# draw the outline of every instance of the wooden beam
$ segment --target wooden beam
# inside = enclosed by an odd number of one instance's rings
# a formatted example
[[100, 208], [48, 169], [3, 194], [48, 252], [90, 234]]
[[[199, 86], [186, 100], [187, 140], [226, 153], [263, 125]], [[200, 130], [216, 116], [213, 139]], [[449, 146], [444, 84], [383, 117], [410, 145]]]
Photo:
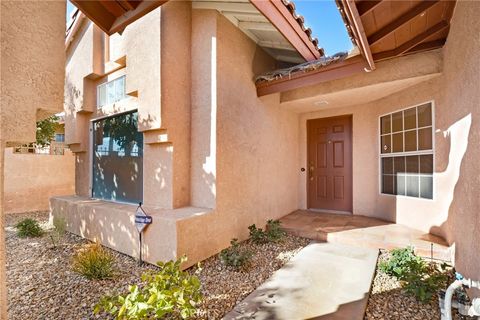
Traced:
[[363, 56], [366, 60], [369, 66], [370, 70], [375, 70], [375, 65], [371, 50], [365, 33], [361, 19], [356, 6], [354, 0], [342, 0], [344, 8], [346, 9], [347, 18], [351, 20], [351, 24], [357, 39], [360, 51]]
[[374, 54], [373, 57], [375, 61], [378, 61], [401, 55], [407, 52], [420, 44], [431, 36], [449, 27], [449, 23], [445, 21], [441, 21], [427, 30], [393, 50], [386, 51]]
[[398, 18], [368, 37], [368, 43], [372, 46], [377, 43], [384, 38], [397, 30], [402, 26], [411, 21], [416, 17], [431, 7], [439, 2], [439, 0], [424, 0], [418, 5], [413, 8], [403, 15]]
[[234, 13], [250, 13], [254, 14], [259, 15], [258, 11], [252, 4], [248, 3], [229, 2], [209, 1], [192, 1], [192, 9], [205, 9], [216, 10], [222, 12], [226, 11]]
[[109, 2], [113, 1], [101, 1], [99, 0], [93, 1], [71, 0], [72, 3], [79, 9], [93, 22], [105, 32], [106, 34], [111, 35], [117, 32], [121, 32], [129, 24], [168, 1], [169, 0], [138, 1], [139, 4], [135, 6], [131, 4], [129, 5], [136, 8], [135, 9], [121, 13], [116, 6], [117, 5]]
[[120, 16], [126, 12], [127, 10], [118, 3], [120, 2], [114, 1], [101, 1], [101, 3], [110, 13], [116, 17]]
[[91, 1], [71, 0], [71, 3], [84, 13], [87, 18], [88, 18], [105, 32], [105, 33], [109, 34], [108, 32], [116, 17], [111, 13], [102, 5], [100, 1]]
[[287, 91], [302, 87], [308, 86], [347, 77], [353, 74], [364, 72], [364, 70], [368, 65], [364, 58], [359, 55], [340, 62], [334, 62], [329, 65], [313, 71], [293, 73], [291, 76], [267, 82], [262, 82], [256, 85], [257, 87], [257, 96], [262, 96], [274, 93]]
[[296, 51], [289, 43], [285, 42], [280, 42], [264, 40], [261, 40], [256, 43], [259, 45], [259, 46], [268, 48], [285, 50], [292, 51]]
[[403, 54], [410, 54], [415, 53], [437, 49], [443, 47], [446, 41], [446, 39], [439, 39], [437, 40], [421, 43], [407, 51]]
[[157, 0], [153, 1], [141, 1], [139, 5], [133, 10], [127, 12], [123, 15], [117, 18], [112, 25], [110, 29], [108, 34], [110, 35], [124, 30], [126, 26], [147, 14], [168, 1], [169, 0]]
[[292, 45], [303, 58], [307, 61], [312, 61], [317, 59], [322, 55], [321, 53], [312, 42], [306, 33], [302, 29], [297, 21], [286, 7], [281, 0], [249, 0], [276, 28]]
[[382, 0], [364, 0], [366, 1], [362, 1], [356, 4], [358, 11], [359, 15], [362, 16], [373, 10], [375, 8], [381, 3], [382, 3]]
[[241, 21], [238, 23], [238, 27], [243, 30], [244, 29], [248, 29], [266, 31], [277, 31], [277, 30], [271, 23], [267, 22], [257, 22], [245, 21]]

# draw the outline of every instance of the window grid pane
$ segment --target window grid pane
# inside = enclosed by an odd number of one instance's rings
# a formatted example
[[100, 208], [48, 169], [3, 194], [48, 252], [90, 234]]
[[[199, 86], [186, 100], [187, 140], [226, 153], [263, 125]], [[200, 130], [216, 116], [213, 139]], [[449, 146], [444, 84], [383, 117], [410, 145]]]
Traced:
[[381, 164], [380, 169], [381, 179], [381, 192], [385, 194], [398, 195], [429, 199], [433, 199], [433, 135], [434, 129], [432, 123], [432, 107], [431, 102], [417, 107], [414, 107], [399, 111], [380, 117], [380, 148]]
[[106, 83], [101, 84], [97, 88], [97, 107], [101, 107], [107, 104], [112, 104], [117, 102], [127, 97], [126, 92], [125, 82], [126, 76], [122, 76], [118, 78]]

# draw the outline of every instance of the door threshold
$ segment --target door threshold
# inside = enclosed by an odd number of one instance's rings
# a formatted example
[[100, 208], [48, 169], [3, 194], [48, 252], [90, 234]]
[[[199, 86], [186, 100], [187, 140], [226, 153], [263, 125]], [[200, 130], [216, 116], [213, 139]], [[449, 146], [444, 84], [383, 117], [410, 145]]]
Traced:
[[307, 210], [321, 213], [329, 213], [336, 214], [349, 215], [353, 215], [353, 213], [349, 211], [330, 210], [325, 209], [310, 208]]

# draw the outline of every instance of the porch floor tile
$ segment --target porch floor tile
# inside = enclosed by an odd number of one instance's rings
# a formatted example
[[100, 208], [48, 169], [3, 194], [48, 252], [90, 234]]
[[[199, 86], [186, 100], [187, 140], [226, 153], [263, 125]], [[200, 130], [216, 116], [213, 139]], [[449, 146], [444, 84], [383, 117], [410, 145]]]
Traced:
[[451, 261], [452, 254], [451, 250], [445, 240], [437, 236], [404, 226], [378, 219], [364, 216], [325, 213], [303, 210], [298, 210], [280, 219], [282, 226], [288, 233], [299, 236], [319, 241], [344, 244], [365, 248], [386, 249], [390, 249], [409, 246], [413, 246], [417, 254], [426, 257], [431, 257], [442, 260]]

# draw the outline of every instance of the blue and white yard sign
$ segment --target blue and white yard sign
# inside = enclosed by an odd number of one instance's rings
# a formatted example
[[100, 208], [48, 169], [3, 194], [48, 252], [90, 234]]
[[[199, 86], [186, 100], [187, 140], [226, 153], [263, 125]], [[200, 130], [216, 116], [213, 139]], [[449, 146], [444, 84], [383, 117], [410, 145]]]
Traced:
[[141, 206], [142, 205], [139, 205], [136, 212], [135, 217], [135, 225], [139, 233], [142, 233], [146, 226], [152, 223], [153, 220], [152, 217], [146, 214]]

